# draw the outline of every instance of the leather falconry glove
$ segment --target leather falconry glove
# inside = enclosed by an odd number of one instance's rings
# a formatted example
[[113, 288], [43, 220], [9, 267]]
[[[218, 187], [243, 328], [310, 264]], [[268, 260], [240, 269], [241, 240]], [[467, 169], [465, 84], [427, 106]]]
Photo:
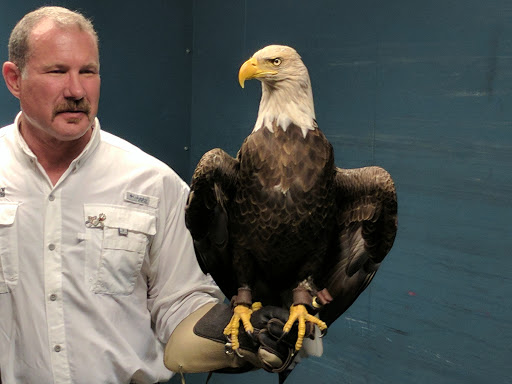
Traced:
[[[267, 306], [252, 312], [251, 321], [255, 332], [248, 334], [241, 328], [239, 335], [240, 348], [237, 352], [232, 350], [224, 334], [224, 329], [230, 320], [232, 315], [231, 307], [225, 304], [208, 304], [193, 313], [180, 323], [171, 336], [166, 346], [164, 359], [166, 367], [174, 372], [185, 373], [211, 372], [234, 373], [240, 373], [256, 369], [262, 368], [270, 372], [280, 372], [288, 368], [295, 356], [294, 345], [297, 338], [298, 328], [296, 323], [286, 335], [283, 331], [283, 327], [290, 313], [285, 309], [273, 306]], [[312, 337], [314, 330], [312, 326], [306, 330], [306, 337]]]

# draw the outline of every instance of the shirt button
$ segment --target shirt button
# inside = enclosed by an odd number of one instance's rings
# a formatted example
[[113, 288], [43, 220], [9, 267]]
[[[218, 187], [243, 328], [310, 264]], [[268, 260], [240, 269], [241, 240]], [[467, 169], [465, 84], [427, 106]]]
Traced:
[[50, 300], [52, 301], [56, 301], [57, 299], [57, 295], [55, 294], [51, 294], [49, 297]]
[[55, 196], [53, 195], [49, 195], [49, 201], [54, 201], [55, 200]]
[[59, 345], [55, 345], [54, 347], [54, 351], [58, 353], [59, 352], [61, 351], [61, 346]]
[[53, 243], [48, 246], [48, 247], [50, 251], [51, 251], [55, 250], [55, 246]]

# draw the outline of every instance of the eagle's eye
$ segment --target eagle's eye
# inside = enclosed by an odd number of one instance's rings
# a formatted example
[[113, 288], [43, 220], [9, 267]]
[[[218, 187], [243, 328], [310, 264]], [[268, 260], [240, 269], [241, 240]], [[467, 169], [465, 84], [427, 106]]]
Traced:
[[272, 60], [272, 64], [275, 66], [279, 66], [281, 64], [282, 60], [279, 58], [275, 58]]

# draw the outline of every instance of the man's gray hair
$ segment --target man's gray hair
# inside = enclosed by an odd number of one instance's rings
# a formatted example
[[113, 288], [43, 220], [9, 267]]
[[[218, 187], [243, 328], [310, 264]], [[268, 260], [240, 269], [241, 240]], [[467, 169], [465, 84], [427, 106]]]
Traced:
[[81, 30], [91, 34], [98, 45], [98, 37], [91, 21], [78, 12], [61, 7], [55, 6], [46, 6], [40, 8], [25, 15], [16, 25], [11, 33], [8, 45], [9, 57], [9, 61], [15, 63], [22, 72], [28, 60], [30, 53], [29, 40], [32, 30], [43, 20], [48, 19], [52, 21], [57, 25], [63, 27], [76, 26]]

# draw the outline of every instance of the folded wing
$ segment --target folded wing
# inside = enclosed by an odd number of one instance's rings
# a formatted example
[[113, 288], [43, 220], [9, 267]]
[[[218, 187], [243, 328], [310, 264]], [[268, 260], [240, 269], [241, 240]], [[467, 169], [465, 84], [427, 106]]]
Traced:
[[238, 282], [233, 269], [232, 256], [229, 250], [229, 231], [227, 207], [233, 197], [238, 167], [238, 161], [221, 149], [215, 148], [204, 154], [197, 166], [192, 178], [191, 189], [188, 200], [185, 217], [186, 225], [193, 237], [197, 260], [203, 272], [210, 274], [223, 292], [229, 298], [237, 293]]
[[334, 300], [320, 310], [320, 318], [329, 325], [347, 310], [368, 285], [373, 278], [382, 261], [392, 247], [397, 232], [397, 203], [395, 186], [388, 172], [379, 167], [367, 167], [356, 169], [337, 169], [336, 180], [336, 195], [338, 210], [337, 219], [339, 231], [337, 254], [332, 256], [336, 259], [335, 266], [328, 275], [326, 287]]

